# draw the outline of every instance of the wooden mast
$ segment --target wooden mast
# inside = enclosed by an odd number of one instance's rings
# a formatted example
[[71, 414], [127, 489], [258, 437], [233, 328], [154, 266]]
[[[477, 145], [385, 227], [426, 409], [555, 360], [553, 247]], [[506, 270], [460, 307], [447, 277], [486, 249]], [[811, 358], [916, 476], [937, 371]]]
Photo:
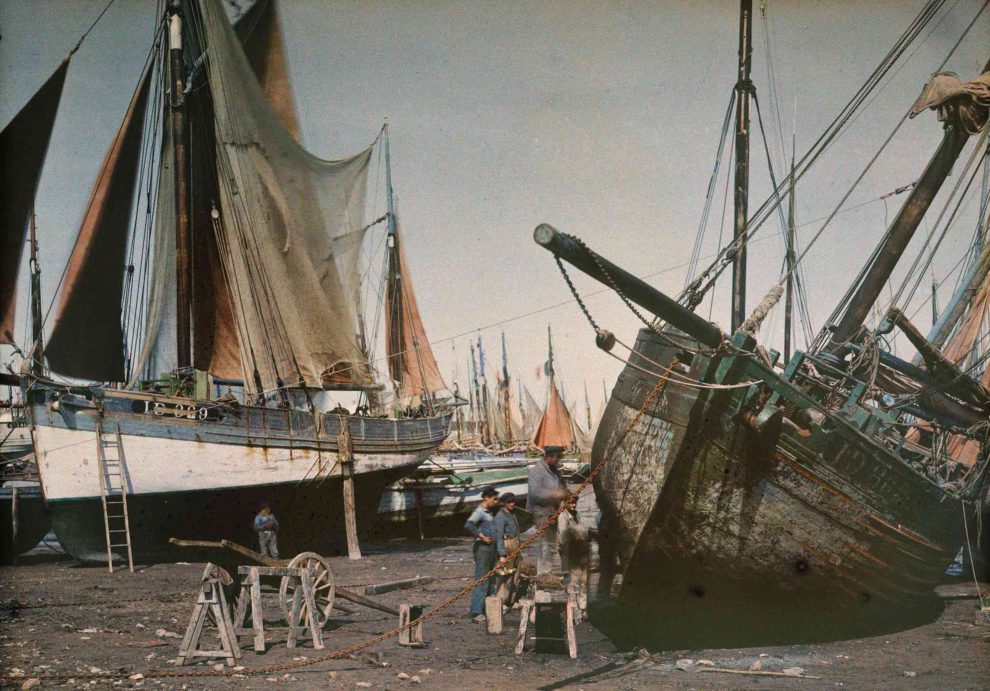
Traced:
[[750, 78], [752, 46], [752, 0], [741, 0], [739, 31], [738, 80], [736, 84], [736, 106], [734, 207], [735, 211], [734, 234], [734, 249], [732, 279], [732, 300], [731, 331], [735, 331], [746, 318], [746, 244], [744, 238], [748, 219], [750, 100], [754, 87]]
[[40, 376], [43, 370], [43, 357], [44, 345], [43, 322], [40, 289], [40, 265], [38, 261], [38, 247], [36, 229], [36, 218], [33, 203], [32, 208], [30, 228], [30, 300], [32, 331], [32, 344], [30, 352], [30, 370], [33, 375]]
[[176, 6], [171, 13], [169, 35], [171, 78], [170, 104], [172, 137], [174, 153], [174, 168], [176, 200], [176, 233], [177, 325], [176, 330], [177, 364], [180, 369], [191, 366], [191, 306], [192, 246], [189, 199], [189, 173], [188, 146], [189, 136], [186, 109], [181, 10]]
[[794, 174], [795, 170], [794, 155], [794, 147], [792, 141], [792, 158], [789, 195], [788, 224], [785, 244], [786, 260], [786, 272], [784, 322], [784, 343], [783, 347], [784, 363], [789, 362], [792, 350], [793, 315], [793, 297], [795, 261], [794, 243], [795, 237], [795, 218], [796, 208]]

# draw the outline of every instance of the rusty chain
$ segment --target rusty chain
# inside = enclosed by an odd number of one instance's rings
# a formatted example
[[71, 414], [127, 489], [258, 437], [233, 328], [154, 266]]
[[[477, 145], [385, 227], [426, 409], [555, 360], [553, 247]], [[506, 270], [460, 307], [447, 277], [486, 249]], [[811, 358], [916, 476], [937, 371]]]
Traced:
[[[145, 678], [187, 678], [228, 677], [233, 675], [256, 676], [293, 670], [336, 659], [345, 658], [359, 651], [382, 642], [435, 617], [453, 604], [469, 594], [476, 587], [496, 573], [498, 566], [419, 617], [363, 642], [344, 647], [310, 659], [283, 663], [260, 668], [239, 670], [233, 673], [227, 670], [161, 670], [142, 672], [89, 673], [85, 672], [11, 675], [0, 675], [0, 682], [22, 682], [28, 679], [51, 680], [84, 679], [121, 679], [140, 674]], [[585, 479], [535, 533], [524, 541], [507, 557], [511, 560], [516, 558], [554, 524], [567, 505], [584, 493], [612, 457], [606, 456], [592, 470]], [[612, 449], [618, 449], [663, 388], [664, 380], [659, 379], [640, 408], [623, 431]]]

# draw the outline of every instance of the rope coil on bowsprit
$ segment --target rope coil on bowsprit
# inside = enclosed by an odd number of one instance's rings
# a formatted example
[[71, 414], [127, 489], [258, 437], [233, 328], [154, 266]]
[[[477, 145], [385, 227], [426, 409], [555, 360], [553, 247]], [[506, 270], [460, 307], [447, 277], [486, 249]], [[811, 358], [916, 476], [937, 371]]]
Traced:
[[[469, 595], [473, 589], [495, 574], [497, 566], [487, 573], [419, 617], [363, 642], [335, 650], [311, 659], [283, 663], [260, 668], [234, 671], [222, 670], [163, 670], [143, 672], [136, 671], [109, 673], [61, 673], [10, 675], [0, 675], [0, 682], [24, 682], [30, 679], [46, 680], [89, 679], [117, 679], [128, 678], [140, 673], [144, 678], [186, 678], [209, 677], [254, 676], [297, 669], [328, 661], [345, 657], [389, 639], [434, 617], [459, 600]], [[539, 538], [550, 526], [554, 525], [566, 506], [574, 501], [590, 487], [594, 479], [610, 461], [612, 454], [607, 454], [591, 471], [582, 482], [536, 532], [520, 544], [518, 548], [508, 555], [508, 559], [514, 559]], [[647, 398], [621, 434], [612, 449], [618, 449], [663, 388], [666, 379], [658, 379]]]

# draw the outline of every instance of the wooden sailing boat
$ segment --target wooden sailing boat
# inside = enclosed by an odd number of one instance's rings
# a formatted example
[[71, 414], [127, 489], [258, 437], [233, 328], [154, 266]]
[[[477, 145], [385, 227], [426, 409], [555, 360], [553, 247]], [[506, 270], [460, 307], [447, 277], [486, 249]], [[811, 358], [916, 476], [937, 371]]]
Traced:
[[552, 335], [548, 326], [548, 358], [544, 368], [548, 379], [547, 401], [543, 414], [531, 440], [531, 445], [536, 448], [543, 449], [548, 446], [557, 446], [569, 451], [574, 450], [576, 442], [573, 419], [558, 390], [554, 365]]
[[[758, 352], [753, 334], [779, 290], [747, 321], [743, 302], [745, 273], [740, 250], [747, 233], [745, 165], [737, 166], [737, 208], [732, 335], [693, 312], [693, 295], [680, 304], [546, 224], [536, 228], [536, 242], [663, 320], [642, 330], [614, 389], [594, 445], [595, 491], [603, 516], [600, 535], [605, 592], [618, 571], [621, 576], [617, 601], [602, 623], [621, 644], [685, 648], [794, 642], [858, 636], [903, 626], [938, 610], [931, 591], [962, 542], [987, 485], [986, 426], [990, 398], [921, 337], [911, 341], [924, 349], [924, 369], [876, 349], [875, 367], [865, 370], [843, 356], [876, 346], [871, 332], [861, 329], [864, 319], [969, 136], [985, 128], [990, 97], [990, 63], [981, 78], [943, 91], [939, 103], [923, 98], [914, 111], [935, 104], [946, 121], [945, 138], [901, 210], [821, 346], [810, 352], [796, 351], [780, 371], [776, 353]], [[909, 443], [904, 432], [919, 417], [952, 430], [984, 448], [977, 466], [950, 483], [933, 471], [932, 450]], [[747, 152], [751, 3], [742, 0], [736, 152]], [[883, 396], [893, 389], [884, 378], [910, 382], [915, 390], [911, 405], [890, 406]], [[615, 339], [599, 330], [599, 347], [612, 349]], [[894, 313], [889, 321], [910, 327]]]
[[[260, 501], [270, 502], [286, 530], [281, 541], [285, 553], [337, 548], [344, 521], [340, 490], [345, 474], [354, 478], [359, 527], [371, 520], [383, 487], [415, 469], [447, 437], [452, 413], [437, 400], [433, 380], [397, 377], [400, 395], [412, 387], [431, 396], [429, 409], [403, 418], [389, 417], [361, 335], [358, 257], [368, 225], [364, 221], [365, 189], [372, 147], [344, 160], [322, 161], [300, 147], [275, 2], [257, 3], [233, 27], [218, 0], [181, 1], [162, 18], [146, 68], [99, 175], [68, 266], [45, 355], [51, 371], [75, 379], [116, 385], [65, 385], [25, 368], [22, 377], [46, 503], [59, 537], [69, 554], [87, 561], [127, 556], [101, 507], [103, 486], [118, 469], [129, 512], [129, 541], [136, 561], [170, 559], [169, 538], [252, 540], [251, 518]], [[421, 366], [430, 357], [397, 236], [394, 208], [388, 211], [392, 256], [406, 276], [389, 301], [403, 303], [390, 313], [413, 317], [390, 325], [390, 366], [406, 367], [411, 345]], [[368, 398], [371, 415], [325, 410], [324, 391], [361, 391]], [[45, 150], [36, 135], [17, 182], [33, 193]], [[65, 63], [33, 100], [43, 104], [50, 132]], [[127, 253], [129, 241], [148, 255], [146, 281], [135, 290]], [[154, 233], [145, 244], [128, 238], [132, 214], [141, 210], [154, 220]], [[24, 236], [22, 218], [4, 217], [3, 237]], [[13, 300], [4, 270], [4, 315]], [[139, 166], [150, 159], [158, 164], [153, 176]]]

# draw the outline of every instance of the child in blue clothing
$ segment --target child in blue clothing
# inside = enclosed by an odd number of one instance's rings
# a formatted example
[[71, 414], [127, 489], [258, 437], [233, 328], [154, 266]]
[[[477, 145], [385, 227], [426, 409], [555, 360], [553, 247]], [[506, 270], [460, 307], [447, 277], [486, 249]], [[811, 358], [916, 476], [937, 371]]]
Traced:
[[279, 556], [277, 542], [277, 534], [279, 527], [278, 521], [272, 513], [269, 504], [263, 504], [259, 507], [259, 511], [254, 520], [253, 527], [258, 534], [260, 551], [262, 555], [277, 559]]

